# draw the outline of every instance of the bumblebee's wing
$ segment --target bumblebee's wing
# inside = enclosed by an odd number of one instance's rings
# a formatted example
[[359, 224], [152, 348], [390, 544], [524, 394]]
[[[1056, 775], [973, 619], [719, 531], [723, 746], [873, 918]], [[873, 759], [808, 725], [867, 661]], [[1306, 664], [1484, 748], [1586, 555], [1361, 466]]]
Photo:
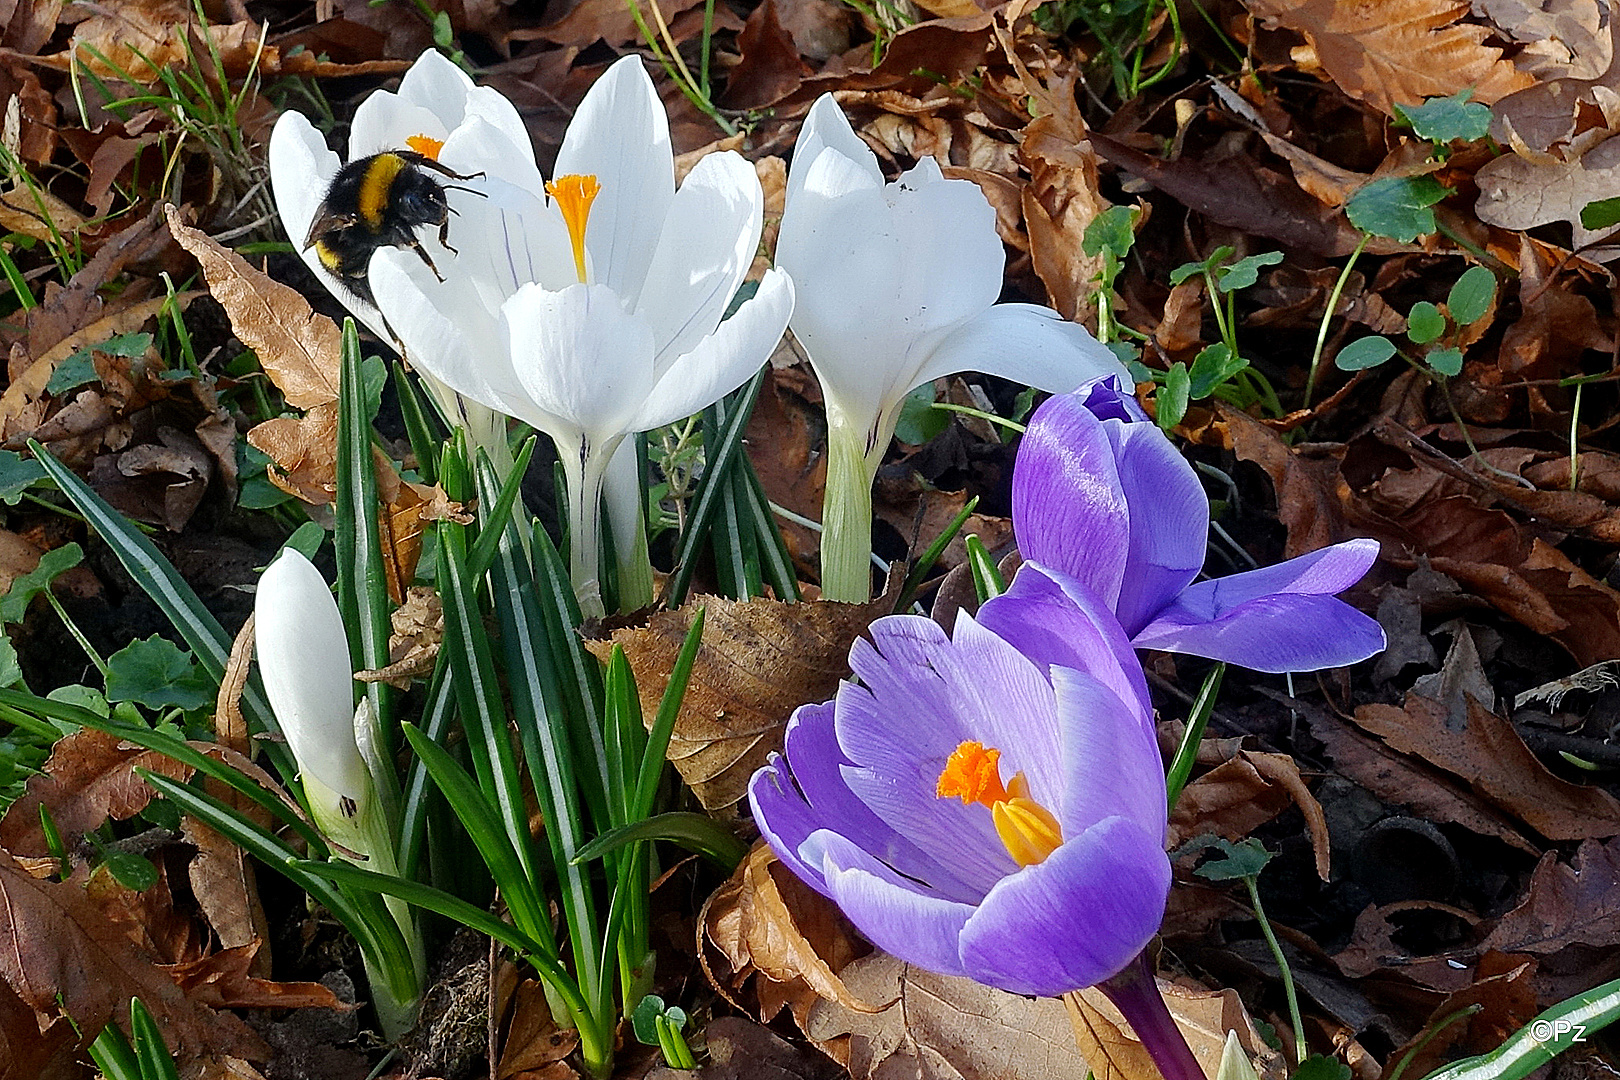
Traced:
[[333, 231], [351, 227], [361, 222], [357, 213], [336, 213], [325, 199], [317, 208], [303, 245], [306, 249], [314, 244], [321, 236]]

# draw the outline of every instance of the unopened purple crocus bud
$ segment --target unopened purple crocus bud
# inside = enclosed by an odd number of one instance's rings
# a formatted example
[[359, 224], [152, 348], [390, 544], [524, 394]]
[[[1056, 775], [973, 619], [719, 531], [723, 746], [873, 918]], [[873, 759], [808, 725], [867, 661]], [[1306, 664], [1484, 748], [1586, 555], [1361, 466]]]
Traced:
[[1013, 521], [1020, 552], [1039, 574], [1020, 572], [1006, 596], [1029, 603], [998, 605], [984, 624], [1045, 664], [1054, 660], [1032, 646], [1032, 637], [1050, 636], [1029, 618], [1064, 596], [1087, 592], [1112, 609], [1134, 646], [1203, 656], [1266, 672], [1306, 671], [1355, 663], [1384, 649], [1385, 635], [1376, 621], [1334, 597], [1360, 580], [1377, 557], [1379, 544], [1370, 538], [1347, 541], [1276, 565], [1216, 579], [1195, 582], [1204, 561], [1209, 524], [1209, 504], [1193, 468], [1112, 376], [1047, 400], [1035, 414], [1019, 448], [1014, 476]]

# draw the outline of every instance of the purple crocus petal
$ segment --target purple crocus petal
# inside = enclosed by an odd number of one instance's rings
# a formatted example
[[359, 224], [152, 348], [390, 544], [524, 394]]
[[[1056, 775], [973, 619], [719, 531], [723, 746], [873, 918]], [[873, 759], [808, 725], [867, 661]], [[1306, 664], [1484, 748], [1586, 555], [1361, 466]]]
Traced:
[[794, 780], [788, 763], [781, 755], [771, 754], [766, 765], [756, 771], [749, 783], [748, 794], [754, 820], [764, 838], [779, 858], [796, 876], [826, 896], [828, 891], [819, 867], [805, 863], [799, 856], [799, 849], [804, 839], [826, 824], [794, 788]]
[[1124, 386], [1118, 376], [1108, 375], [1083, 384], [1073, 391], [1073, 396], [1077, 398], [1097, 417], [1104, 420], [1114, 419], [1130, 423], [1144, 422], [1150, 419], [1129, 387]]
[[1032, 562], [1023, 563], [1006, 593], [983, 604], [976, 621], [1042, 668], [1057, 666], [1089, 671], [1129, 707], [1143, 729], [1152, 731], [1150, 698], [1142, 668], [1132, 645], [1113, 616], [1080, 581]]
[[[948, 757], [960, 741], [973, 737], [954, 715], [920, 708], [903, 693], [877, 693], [845, 682], [836, 698], [838, 742], [852, 764], [840, 769], [843, 780], [870, 811], [965, 883], [975, 901], [1016, 866], [996, 835], [988, 808], [937, 797], [937, 781]], [[939, 731], [955, 731], [946, 748], [925, 749], [926, 744], [938, 739]]]
[[[1113, 610], [1128, 634], [1139, 630], [1196, 578], [1204, 562], [1207, 543], [1209, 502], [1193, 468], [1156, 425], [1145, 423], [1105, 423], [1116, 447], [1118, 476], [1124, 499], [1131, 508], [1129, 546], [1125, 572]], [[1047, 564], [1066, 571], [1066, 565]]]
[[1053, 396], [1037, 410], [1020, 444], [1013, 482], [1013, 527], [1023, 557], [1079, 577], [1091, 592], [1111, 608], [1117, 603], [1126, 570], [1131, 530], [1130, 513], [1118, 473], [1114, 445], [1103, 423], [1072, 395]]
[[1040, 668], [1006, 641], [981, 627], [964, 611], [956, 620], [950, 647], [935, 660], [955, 690], [957, 706], [969, 724], [973, 740], [1001, 751], [1001, 776], [1009, 781], [1014, 773], [1023, 772], [1030, 785], [1032, 797], [1044, 804], [1055, 804], [1065, 786], [1053, 690]]
[[1166, 788], [1163, 762], [1152, 732], [1114, 692], [1088, 672], [1055, 666], [1051, 671], [1062, 741], [1061, 760], [1066, 782], [1059, 800], [1045, 804], [1055, 812], [1065, 836], [1080, 835], [1107, 818], [1124, 817], [1148, 832], [1162, 837], [1167, 825]]
[[960, 938], [961, 967], [970, 978], [1016, 993], [1051, 997], [1104, 980], [1124, 968], [1147, 944], [1161, 924], [1171, 876], [1169, 862], [1157, 837], [1130, 820], [1116, 816], [1067, 841], [1042, 863], [1026, 867], [999, 883], [967, 921]]
[[803, 848], [804, 857], [818, 859], [829, 895], [849, 919], [872, 943], [905, 961], [947, 975], [965, 975], [958, 945], [962, 930], [975, 907], [920, 893], [915, 884], [902, 878], [841, 835], [825, 830], [810, 836]]
[[1378, 541], [1358, 538], [1277, 565], [1191, 585], [1132, 639], [1137, 647], [1182, 652], [1227, 661], [1264, 672], [1306, 671], [1355, 663], [1385, 648], [1385, 635], [1376, 621], [1330, 595], [1357, 583], [1378, 556]]

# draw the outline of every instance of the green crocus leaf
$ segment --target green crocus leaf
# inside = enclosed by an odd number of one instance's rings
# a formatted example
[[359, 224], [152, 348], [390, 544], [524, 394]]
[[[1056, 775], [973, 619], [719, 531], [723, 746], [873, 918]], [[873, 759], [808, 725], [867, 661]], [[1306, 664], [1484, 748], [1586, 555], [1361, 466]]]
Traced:
[[1390, 359], [1396, 352], [1394, 344], [1387, 338], [1375, 334], [1353, 341], [1340, 350], [1335, 359], [1336, 366], [1343, 370], [1353, 371], [1377, 367]]
[[81, 562], [84, 553], [77, 543], [70, 543], [44, 553], [35, 569], [14, 579], [9, 590], [0, 600], [0, 624], [22, 622], [33, 599], [47, 588], [56, 576]]
[[1344, 1063], [1336, 1059], [1317, 1054], [1313, 1054], [1300, 1064], [1293, 1074], [1291, 1080], [1350, 1080], [1352, 1073], [1350, 1068]]
[[1357, 228], [1369, 233], [1403, 242], [1412, 242], [1419, 237], [1437, 232], [1437, 225], [1432, 207], [1450, 194], [1450, 190], [1429, 176], [1405, 177], [1393, 176], [1374, 180], [1360, 188], [1351, 198], [1346, 208], [1350, 222]]
[[217, 694], [217, 686], [195, 662], [191, 654], [156, 634], [144, 640], [136, 640], [108, 658], [107, 697], [110, 702], [130, 702], [156, 710], [175, 708], [190, 711], [211, 703]]
[[1496, 295], [1497, 283], [1494, 273], [1484, 266], [1473, 266], [1463, 273], [1450, 290], [1447, 299], [1447, 307], [1452, 319], [1460, 326], [1468, 326], [1484, 317]]
[[1446, 324], [1445, 317], [1436, 305], [1426, 301], [1420, 301], [1414, 305], [1409, 313], [1407, 335], [1410, 340], [1417, 344], [1428, 344], [1438, 339], [1444, 332]]
[[1489, 131], [1491, 112], [1487, 106], [1468, 100], [1472, 93], [1471, 88], [1464, 88], [1453, 96], [1427, 99], [1421, 106], [1395, 106], [1398, 116], [1409, 124], [1417, 135], [1426, 140], [1439, 144], [1447, 144], [1454, 141], [1474, 141], [1484, 138]]

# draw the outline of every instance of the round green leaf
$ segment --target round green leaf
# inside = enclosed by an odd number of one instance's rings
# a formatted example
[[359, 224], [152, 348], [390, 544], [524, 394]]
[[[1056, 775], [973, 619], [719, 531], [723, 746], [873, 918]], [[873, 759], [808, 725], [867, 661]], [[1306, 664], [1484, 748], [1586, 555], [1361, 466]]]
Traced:
[[1438, 373], [1448, 376], [1455, 376], [1460, 373], [1463, 363], [1463, 357], [1461, 351], [1455, 348], [1446, 348], [1430, 352], [1425, 358], [1430, 367]]
[[1414, 305], [1409, 314], [1407, 335], [1410, 340], [1417, 344], [1428, 344], [1438, 339], [1444, 332], [1446, 324], [1444, 316], [1436, 305], [1425, 301], [1420, 301]]
[[1448, 293], [1447, 307], [1453, 320], [1460, 326], [1468, 326], [1484, 317], [1495, 297], [1497, 285], [1494, 273], [1484, 266], [1474, 266], [1465, 271]]
[[1352, 342], [1339, 351], [1335, 359], [1336, 366], [1343, 370], [1353, 371], [1377, 367], [1391, 358], [1396, 352], [1395, 345], [1388, 339], [1375, 334]]
[[1450, 190], [1429, 176], [1404, 177], [1392, 176], [1373, 180], [1358, 190], [1350, 199], [1346, 209], [1351, 224], [1362, 231], [1404, 242], [1412, 242], [1419, 236], [1435, 233], [1437, 227], [1432, 207], [1448, 195]]

